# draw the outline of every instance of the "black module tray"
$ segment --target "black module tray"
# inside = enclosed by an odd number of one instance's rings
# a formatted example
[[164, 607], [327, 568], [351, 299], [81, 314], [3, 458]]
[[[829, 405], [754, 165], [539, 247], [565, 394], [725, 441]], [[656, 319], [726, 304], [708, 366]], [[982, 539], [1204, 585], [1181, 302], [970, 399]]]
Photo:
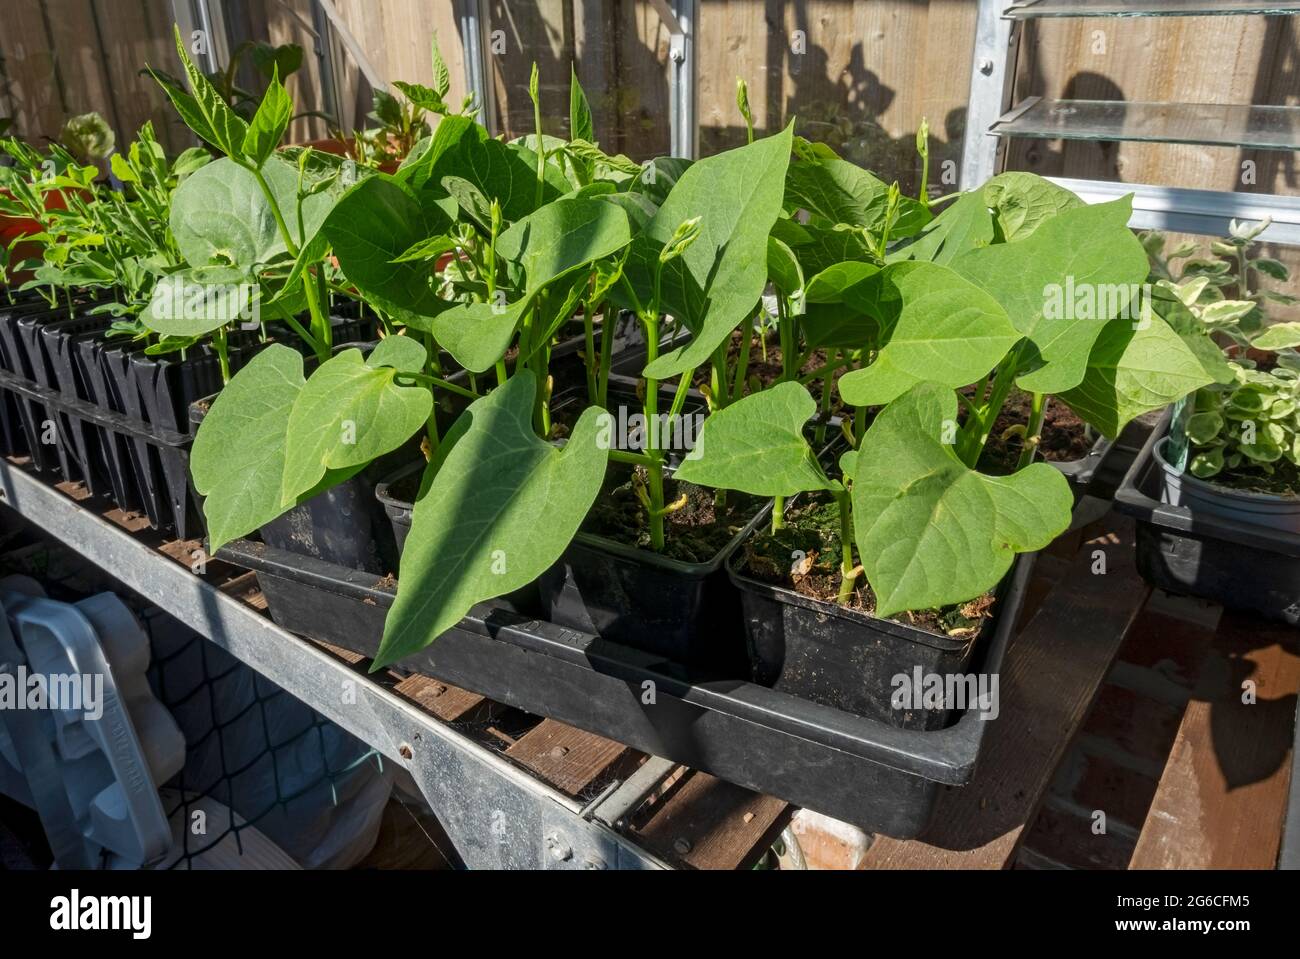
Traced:
[[1283, 529], [1213, 515], [1189, 507], [1162, 502], [1161, 468], [1155, 456], [1155, 448], [1168, 434], [1171, 417], [1167, 412], [1145, 443], [1115, 495], [1115, 510], [1136, 519], [1136, 547], [1138, 571], [1149, 584], [1168, 592], [1207, 599], [1228, 607], [1252, 612], [1271, 620], [1300, 626], [1300, 536]]
[[[947, 728], [930, 731], [908, 730], [797, 698], [741, 679], [703, 675], [662, 658], [515, 613], [498, 604], [483, 604], [426, 649], [401, 661], [396, 668], [431, 676], [532, 713], [543, 715], [879, 833], [901, 838], [917, 837], [928, 824], [942, 786], [963, 786], [972, 778], [989, 723], [973, 710], [959, 714]], [[390, 581], [241, 540], [222, 549], [221, 557], [256, 572], [274, 619], [288, 630], [372, 657], [377, 650], [386, 614], [396, 595]], [[978, 647], [970, 664], [974, 672], [996, 673], [1001, 669], [1013, 625], [1010, 615]], [[1033, 560], [1026, 554], [1014, 565], [1005, 599], [1011, 607], [1019, 607]]]

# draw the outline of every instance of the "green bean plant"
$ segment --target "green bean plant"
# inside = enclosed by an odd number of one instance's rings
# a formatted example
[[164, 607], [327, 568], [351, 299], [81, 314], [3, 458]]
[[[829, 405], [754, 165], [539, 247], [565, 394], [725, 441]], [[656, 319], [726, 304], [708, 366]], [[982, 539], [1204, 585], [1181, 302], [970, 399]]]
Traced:
[[[1089, 207], [1061, 188], [1028, 174], [1007, 174], [957, 199], [908, 241], [886, 250], [883, 264], [860, 258], [831, 266], [808, 285], [811, 300], [819, 283], [837, 291], [841, 324], [856, 324], [867, 363], [841, 377], [838, 389], [847, 405], [871, 412], [870, 427], [851, 436], [857, 448], [842, 458], [840, 478], [830, 479], [801, 431], [817, 403], [793, 384], [745, 399], [705, 423], [698, 454], [688, 458], [677, 475], [692, 482], [778, 498], [814, 492], [830, 494], [838, 505], [841, 549], [839, 601], [849, 602], [859, 576], [866, 576], [878, 616], [972, 601], [998, 584], [1018, 553], [1041, 549], [1069, 525], [1073, 497], [1063, 476], [1048, 464], [1033, 462], [1047, 402], [1062, 402], [1107, 436], [1115, 437], [1134, 416], [1176, 401], [1212, 381], [1212, 372], [1193, 346], [1146, 304], [1147, 257], [1128, 227], [1131, 199]], [[1020, 468], [1008, 476], [987, 475], [977, 468], [995, 422], [1015, 386], [1032, 395], [1032, 406]]]

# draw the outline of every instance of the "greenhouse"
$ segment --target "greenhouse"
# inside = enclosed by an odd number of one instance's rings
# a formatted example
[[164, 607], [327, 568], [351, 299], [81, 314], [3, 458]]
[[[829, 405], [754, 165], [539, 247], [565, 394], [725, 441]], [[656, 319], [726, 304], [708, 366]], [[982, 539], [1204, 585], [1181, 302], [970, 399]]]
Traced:
[[[1114, 872], [1070, 918], [1083, 930], [1251, 931], [1267, 925], [1272, 884], [1233, 875], [1196, 896], [1147, 874], [1141, 901], [1121, 871], [1300, 869], [1300, 792], [1296, 748], [1300, 669], [1300, 3], [1217, 0], [10, 0], [0, 33], [0, 868], [50, 879], [23, 887], [41, 927], [169, 938], [186, 882], [155, 884], [158, 872], [332, 870], [341, 884], [380, 870], [477, 870], [863, 871], [1008, 869], [1007, 886], [1061, 908], [1067, 878], [1025, 885], [1024, 873]], [[156, 932], [139, 911], [110, 915], [108, 870], [155, 899]]]

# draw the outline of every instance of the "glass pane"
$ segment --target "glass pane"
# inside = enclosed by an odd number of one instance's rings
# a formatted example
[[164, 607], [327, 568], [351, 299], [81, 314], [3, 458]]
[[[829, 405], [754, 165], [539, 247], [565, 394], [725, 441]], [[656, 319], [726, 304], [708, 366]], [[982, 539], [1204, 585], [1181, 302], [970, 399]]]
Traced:
[[1257, 14], [1272, 15], [1300, 14], [1300, 3], [1295, 0], [1179, 0], [1020, 0], [1007, 8], [1006, 15], [1013, 18], [1124, 16], [1132, 17], [1155, 16], [1192, 16]]
[[1138, 141], [1248, 147], [1257, 149], [1300, 150], [1300, 107], [1209, 104], [1132, 103], [1120, 101], [1041, 99], [1027, 102], [1001, 118], [992, 130], [999, 135], [1051, 139]]

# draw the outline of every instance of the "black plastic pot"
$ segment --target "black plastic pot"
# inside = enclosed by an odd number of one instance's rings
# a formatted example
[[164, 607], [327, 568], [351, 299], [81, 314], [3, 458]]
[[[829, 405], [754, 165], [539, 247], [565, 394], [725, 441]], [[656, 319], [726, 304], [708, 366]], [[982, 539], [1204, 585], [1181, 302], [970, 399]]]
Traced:
[[1099, 478], [1105, 474], [1106, 464], [1116, 445], [1104, 436], [1098, 439], [1091, 450], [1083, 457], [1077, 460], [1061, 462], [1046, 461], [1064, 475], [1069, 482], [1077, 500], [1094, 489]]
[[[930, 820], [942, 786], [961, 786], [971, 780], [989, 722], [970, 709], [945, 729], [926, 732], [902, 729], [723, 674], [704, 672], [639, 650], [514, 613], [497, 604], [484, 604], [422, 651], [396, 666], [469, 689], [514, 707], [561, 721], [881, 834], [907, 839], [919, 835]], [[286, 629], [373, 657], [396, 589], [390, 582], [243, 541], [223, 550], [222, 557], [257, 572], [273, 616]], [[989, 674], [999, 673], [1011, 632], [1012, 616], [1006, 616], [977, 644], [968, 668]], [[1020, 606], [1030, 564], [1017, 565], [1005, 594], [1008, 608]]]
[[[261, 538], [270, 547], [293, 554], [360, 571], [381, 575], [397, 567], [398, 553], [391, 526], [383, 508], [376, 498], [376, 486], [399, 464], [409, 462], [415, 449], [407, 446], [377, 460], [360, 473], [286, 512], [260, 529]], [[192, 436], [196, 432], [215, 400], [214, 395], [190, 403], [187, 416]], [[369, 349], [370, 343], [344, 343], [335, 348], [336, 352], [352, 348]]]
[[1253, 612], [1269, 619], [1300, 626], [1300, 532], [1296, 532], [1300, 509], [1300, 499], [1244, 493], [1182, 475], [1159, 459], [1159, 451], [1168, 434], [1169, 419], [1167, 414], [1137, 457], [1116, 494], [1116, 509], [1137, 519], [1137, 566], [1144, 579], [1160, 590], [1212, 600], [1224, 606]]
[[666, 660], [743, 675], [744, 649], [737, 625], [740, 613], [739, 596], [722, 569], [726, 561], [757, 527], [768, 519], [771, 503], [759, 508], [747, 524], [715, 555], [701, 564], [684, 562], [580, 531], [558, 561], [537, 580], [542, 616], [549, 622], [650, 653]]
[[[49, 378], [39, 347], [39, 329], [43, 324], [68, 319], [68, 309], [62, 305], [53, 309], [43, 300], [0, 310], [0, 368], [23, 381], [41, 386], [43, 377], [47, 383]], [[30, 457], [33, 468], [42, 473], [58, 471], [65, 464], [60, 458], [56, 430], [54, 443], [44, 442], [49, 435], [45, 425], [53, 419], [43, 404], [28, 397], [15, 396], [9, 405], [16, 418], [6, 429], [12, 437], [21, 432], [23, 439], [14, 443], [17, 451], [25, 451]]]
[[[1015, 580], [1019, 565], [1031, 563], [1032, 557], [1022, 556], [999, 589], [994, 615], [985, 623], [979, 635], [959, 640], [808, 597], [788, 589], [761, 582], [738, 571], [734, 554], [726, 569], [740, 592], [753, 681], [801, 698], [865, 716], [902, 729], [931, 730], [945, 727], [953, 712], [952, 704], [925, 706], [915, 678], [965, 676], [976, 646], [1000, 628], [1005, 619], [1016, 620], [1022, 596], [1010, 597], [1009, 583]], [[893, 699], [904, 687], [918, 691], [916, 698]]]

